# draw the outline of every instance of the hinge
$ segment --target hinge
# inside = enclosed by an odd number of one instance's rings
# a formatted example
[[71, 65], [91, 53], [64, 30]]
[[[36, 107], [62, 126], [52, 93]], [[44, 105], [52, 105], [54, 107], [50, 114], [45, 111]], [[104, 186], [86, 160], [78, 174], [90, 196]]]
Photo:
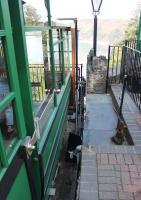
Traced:
[[36, 146], [35, 146], [37, 142], [40, 138], [39, 126], [38, 122], [38, 118], [36, 118], [35, 121], [34, 125], [35, 123], [35, 130], [32, 137], [30, 136], [26, 136], [26, 137], [23, 142], [22, 147], [23, 145], [26, 149], [27, 155], [29, 158], [31, 156], [33, 151], [35, 150]]
[[57, 94], [61, 92], [61, 89], [54, 89], [54, 92]]

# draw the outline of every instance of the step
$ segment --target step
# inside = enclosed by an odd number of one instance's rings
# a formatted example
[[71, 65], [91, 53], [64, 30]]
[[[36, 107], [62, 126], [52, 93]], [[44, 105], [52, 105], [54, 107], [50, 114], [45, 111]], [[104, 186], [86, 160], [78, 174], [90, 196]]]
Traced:
[[[128, 130], [132, 140], [132, 144], [136, 146], [141, 149], [141, 115], [136, 105], [132, 99], [127, 91], [125, 91], [123, 107], [122, 112], [122, 114], [124, 121], [128, 128]], [[122, 85], [120, 84], [112, 84], [111, 87], [111, 92], [113, 99], [114, 102], [117, 109], [119, 109], [120, 104], [120, 100], [122, 91]]]

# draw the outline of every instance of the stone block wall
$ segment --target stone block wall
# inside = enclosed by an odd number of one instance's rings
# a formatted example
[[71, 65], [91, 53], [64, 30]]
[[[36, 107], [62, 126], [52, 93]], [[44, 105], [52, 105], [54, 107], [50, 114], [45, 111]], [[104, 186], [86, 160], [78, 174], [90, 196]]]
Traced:
[[87, 58], [87, 93], [105, 93], [106, 82], [107, 66], [107, 61], [106, 57], [102, 56], [96, 57], [93, 56], [93, 49], [91, 49]]

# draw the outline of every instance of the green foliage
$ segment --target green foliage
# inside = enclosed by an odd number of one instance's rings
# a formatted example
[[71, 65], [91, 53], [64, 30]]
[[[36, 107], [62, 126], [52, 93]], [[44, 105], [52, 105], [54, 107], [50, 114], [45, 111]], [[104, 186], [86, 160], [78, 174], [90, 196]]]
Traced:
[[125, 31], [125, 39], [130, 40], [135, 40], [137, 35], [138, 23], [138, 15], [136, 15], [138, 14], [134, 15], [133, 19], [132, 17], [131, 20], [129, 22]]
[[37, 12], [37, 10], [33, 7], [27, 4], [27, 5], [24, 6], [24, 10], [25, 24], [29, 26], [38, 25], [42, 23], [41, 21], [41, 17]]
[[136, 40], [137, 38], [138, 31], [139, 27], [139, 16], [141, 12], [141, 0], [139, 0], [137, 6], [137, 7], [134, 13], [132, 18], [130, 20], [125, 31], [125, 39], [128, 40]]

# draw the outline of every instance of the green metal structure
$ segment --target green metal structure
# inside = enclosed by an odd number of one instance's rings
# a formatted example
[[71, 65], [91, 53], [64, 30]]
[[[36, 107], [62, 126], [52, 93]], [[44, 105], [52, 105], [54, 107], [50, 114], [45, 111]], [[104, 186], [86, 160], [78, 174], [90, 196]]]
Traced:
[[137, 33], [137, 48], [140, 52], [141, 48], [141, 14], [140, 12], [139, 21]]
[[[6, 115], [10, 109], [14, 123], [14, 127], [13, 132], [9, 134], [4, 117], [0, 122], [0, 199], [17, 200], [44, 199], [48, 199], [50, 194], [50, 190], [56, 169], [63, 137], [67, 116], [71, 86], [71, 46], [70, 48], [71, 31], [70, 27], [59, 26], [54, 28], [51, 23], [50, 3], [49, 0], [45, 0], [45, 5], [47, 9], [48, 17], [48, 25], [26, 27], [24, 21], [23, 7], [22, 0], [0, 0], [0, 66], [2, 66], [3, 72], [0, 67], [0, 81], [4, 79], [4, 80], [8, 86], [8, 91], [5, 96], [0, 99], [0, 116]], [[35, 64], [32, 67], [28, 61], [28, 57], [26, 39], [26, 33], [32, 33], [37, 32], [44, 36], [44, 43], [48, 45], [47, 52], [47, 68], [44, 63], [39, 66]], [[54, 42], [54, 32], [58, 33], [58, 40]], [[35, 104], [39, 105], [36, 111], [34, 110]], [[59, 60], [54, 58], [57, 53]], [[59, 51], [55, 50], [59, 45]], [[37, 70], [41, 67], [41, 71]]]

